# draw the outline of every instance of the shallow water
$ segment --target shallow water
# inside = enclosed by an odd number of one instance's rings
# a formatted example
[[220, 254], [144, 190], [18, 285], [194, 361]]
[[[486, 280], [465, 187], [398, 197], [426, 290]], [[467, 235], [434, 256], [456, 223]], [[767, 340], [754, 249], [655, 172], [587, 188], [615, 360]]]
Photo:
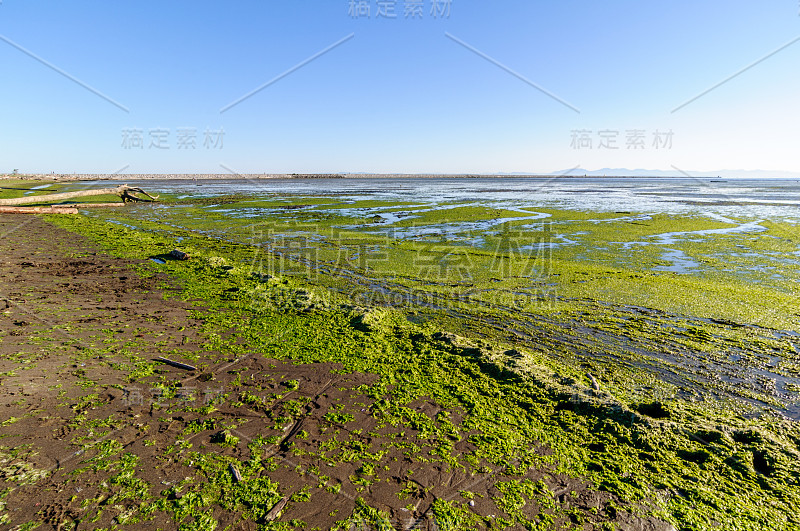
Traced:
[[41, 185], [29, 188], [28, 191], [23, 194], [25, 196], [31, 195], [36, 191], [45, 189], [50, 187], [52, 185], [48, 184], [44, 184], [46, 185]]
[[[662, 212], [679, 214], [698, 213], [736, 217], [800, 218], [797, 207], [800, 203], [800, 182], [794, 180], [768, 179], [731, 180], [724, 182], [713, 182], [704, 178], [568, 178], [497, 177], [493, 178], [425, 178], [269, 179], [210, 180], [206, 181], [164, 180], [130, 181], [130, 185], [157, 192], [166, 192], [187, 196], [211, 196], [233, 194], [245, 194], [264, 197], [276, 195], [319, 195], [334, 196], [344, 200], [371, 200], [415, 201], [423, 204], [478, 201], [522, 208], [546, 207], [600, 211]], [[110, 185], [119, 184], [111, 180]]]
[[[670, 232], [653, 235], [648, 238], [660, 240], [656, 242], [651, 241], [645, 242], [640, 241], [623, 243], [623, 248], [627, 249], [634, 245], [649, 245], [653, 244], [664, 245], [672, 245], [679, 241], [679, 237], [691, 237], [722, 234], [759, 232], [765, 231], [768, 229], [758, 224], [763, 222], [763, 220], [759, 220], [739, 224], [733, 227], [692, 231], [674, 232]], [[728, 220], [728, 222], [737, 223], [734, 221]]]
[[[498, 235], [506, 222], [514, 222], [518, 231], [534, 231], [551, 215], [541, 211], [548, 209], [620, 214], [613, 217], [582, 220], [594, 224], [648, 222], [656, 215], [700, 216], [733, 226], [647, 235], [628, 242], [601, 242], [570, 232], [568, 224], [556, 224], [546, 246], [552, 249], [583, 245], [589, 252], [610, 250], [605, 244], [610, 243], [624, 250], [656, 248], [667, 265], [655, 266], [652, 270], [685, 274], [701, 272], [706, 268], [680, 246], [688, 242], [707, 241], [719, 235], [766, 232], [763, 222], [772, 221], [796, 223], [800, 218], [796, 204], [800, 204], [800, 181], [772, 179], [712, 182], [708, 179], [668, 178], [566, 178], [497, 177], [493, 178], [401, 178], [293, 179], [254, 179], [194, 181], [180, 180], [159, 180], [130, 182], [155, 193], [170, 193], [185, 198], [238, 194], [253, 197], [254, 207], [248, 209], [246, 197], [238, 206], [204, 205], [203, 210], [231, 219], [256, 220], [285, 214], [280, 208], [258, 206], [258, 200], [320, 196], [332, 198], [333, 204], [307, 206], [299, 210], [306, 214], [302, 223], [314, 223], [314, 212], [361, 220], [373, 218], [374, 224], [344, 222], [335, 229], [351, 230], [395, 239], [449, 242], [476, 247], [485, 247], [488, 238]], [[522, 215], [496, 219], [446, 220], [436, 223], [415, 224], [413, 220], [427, 212], [461, 207], [500, 208]], [[390, 201], [396, 204], [359, 207], [356, 201]], [[542, 248], [542, 243], [524, 246], [521, 250], [533, 252]], [[775, 263], [775, 258], [765, 254], [759, 258], [765, 264]], [[749, 264], [747, 270], [763, 270]]]
[[668, 248], [664, 250], [661, 258], [666, 261], [672, 262], [672, 264], [668, 266], [658, 266], [653, 269], [659, 271], [681, 273], [689, 273], [700, 266], [700, 264], [690, 258], [681, 250]]

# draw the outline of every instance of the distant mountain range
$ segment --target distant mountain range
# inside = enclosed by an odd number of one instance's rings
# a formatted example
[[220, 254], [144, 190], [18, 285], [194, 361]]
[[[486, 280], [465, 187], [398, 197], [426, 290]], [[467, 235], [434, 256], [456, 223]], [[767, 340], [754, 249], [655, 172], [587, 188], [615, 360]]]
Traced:
[[575, 176], [608, 177], [649, 177], [718, 178], [722, 179], [731, 178], [754, 179], [773, 178], [800, 179], [800, 172], [765, 170], [724, 170], [705, 172], [670, 170], [658, 170], [615, 168], [604, 168], [596, 170], [588, 170], [581, 168], [576, 169], [555, 171], [555, 175]]

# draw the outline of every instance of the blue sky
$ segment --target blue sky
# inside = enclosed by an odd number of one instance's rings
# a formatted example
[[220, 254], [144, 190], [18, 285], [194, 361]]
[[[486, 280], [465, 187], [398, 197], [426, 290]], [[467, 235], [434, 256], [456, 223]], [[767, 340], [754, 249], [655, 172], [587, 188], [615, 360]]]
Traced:
[[[370, 16], [351, 17], [349, 0], [204, 2], [4, 0], [0, 4], [0, 172], [111, 173], [192, 172], [225, 173], [223, 166], [240, 173], [341, 172], [435, 173], [547, 172], [579, 166], [590, 169], [613, 167], [707, 171], [722, 169], [800, 170], [800, 127], [800, 41], [765, 59], [768, 54], [800, 37], [798, 0], [674, 2], [503, 1], [451, 0], [448, 14], [432, 15], [433, 0], [423, 0], [421, 17], [404, 16], [417, 0], [392, 1], [396, 18], [378, 17], [379, 0], [369, 0]], [[226, 106], [338, 42], [335, 47], [231, 108]], [[759, 63], [675, 112], [684, 103], [761, 59]]]

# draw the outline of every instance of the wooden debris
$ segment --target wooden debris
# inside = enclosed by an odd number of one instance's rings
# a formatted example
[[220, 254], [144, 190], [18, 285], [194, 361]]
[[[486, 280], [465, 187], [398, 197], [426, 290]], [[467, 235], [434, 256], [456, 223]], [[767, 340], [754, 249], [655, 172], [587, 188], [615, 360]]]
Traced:
[[74, 207], [60, 206], [36, 207], [22, 207], [0, 206], [0, 213], [23, 214], [38, 214], [42, 213], [63, 214], [78, 214], [78, 209]]
[[288, 501], [288, 497], [284, 497], [274, 505], [266, 515], [265, 518], [267, 521], [271, 521], [278, 517]]
[[279, 444], [280, 448], [285, 451], [289, 449], [292, 440], [300, 430], [305, 419], [301, 419], [297, 421], [290, 431], [285, 435], [283, 439]]
[[140, 188], [122, 185], [115, 188], [89, 189], [71, 192], [26, 196], [14, 198], [0, 199], [0, 206], [12, 206], [35, 203], [39, 203], [57, 201], [62, 201], [79, 197], [103, 195], [117, 195], [122, 199], [123, 203], [134, 201], [148, 201], [137, 196], [134, 194], [141, 194], [153, 201], [157, 200], [159, 196], [152, 196]]
[[239, 471], [238, 470], [233, 464], [229, 464], [229, 469], [232, 475], [235, 482], [238, 483], [242, 482], [242, 478]]
[[198, 369], [191, 365], [173, 361], [162, 357], [159, 357], [155, 360], [169, 365], [178, 368], [183, 369], [189, 371], [194, 371]]
[[278, 453], [280, 451], [285, 451], [289, 449], [289, 443], [291, 442], [291, 438], [298, 433], [303, 423], [304, 419], [300, 419], [293, 424], [288, 426], [284, 430], [284, 435], [280, 441], [264, 450], [262, 454], [262, 459], [267, 459]]
[[[75, 205], [82, 209], [87, 208], [123, 208], [127, 205], [124, 203], [79, 203], [81, 204]], [[73, 206], [71, 205], [63, 205], [66, 206]]]

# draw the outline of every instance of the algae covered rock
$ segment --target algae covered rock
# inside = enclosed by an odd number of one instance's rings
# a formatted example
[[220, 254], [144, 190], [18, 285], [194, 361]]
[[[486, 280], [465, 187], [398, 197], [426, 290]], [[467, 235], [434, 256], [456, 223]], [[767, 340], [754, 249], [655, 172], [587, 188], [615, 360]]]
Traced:
[[328, 298], [312, 288], [302, 286], [286, 278], [266, 275], [268, 276], [260, 277], [263, 281], [248, 292], [254, 307], [260, 307], [265, 309], [272, 308], [285, 313], [303, 313], [315, 310], [327, 310], [331, 307]]
[[635, 406], [634, 410], [641, 414], [654, 419], [667, 419], [671, 417], [671, 413], [664, 403], [658, 401], [647, 403], [642, 403]]
[[372, 333], [385, 327], [387, 323], [388, 313], [386, 310], [378, 308], [373, 308], [368, 310], [356, 310], [355, 315], [350, 319], [350, 323], [355, 329], [365, 333]]
[[222, 267], [227, 265], [227, 261], [225, 258], [218, 256], [212, 256], [207, 259], [208, 264], [212, 267], [222, 268]]
[[232, 447], [236, 446], [239, 442], [239, 438], [231, 434], [230, 430], [225, 429], [212, 435], [211, 442], [221, 445], [221, 446]]

